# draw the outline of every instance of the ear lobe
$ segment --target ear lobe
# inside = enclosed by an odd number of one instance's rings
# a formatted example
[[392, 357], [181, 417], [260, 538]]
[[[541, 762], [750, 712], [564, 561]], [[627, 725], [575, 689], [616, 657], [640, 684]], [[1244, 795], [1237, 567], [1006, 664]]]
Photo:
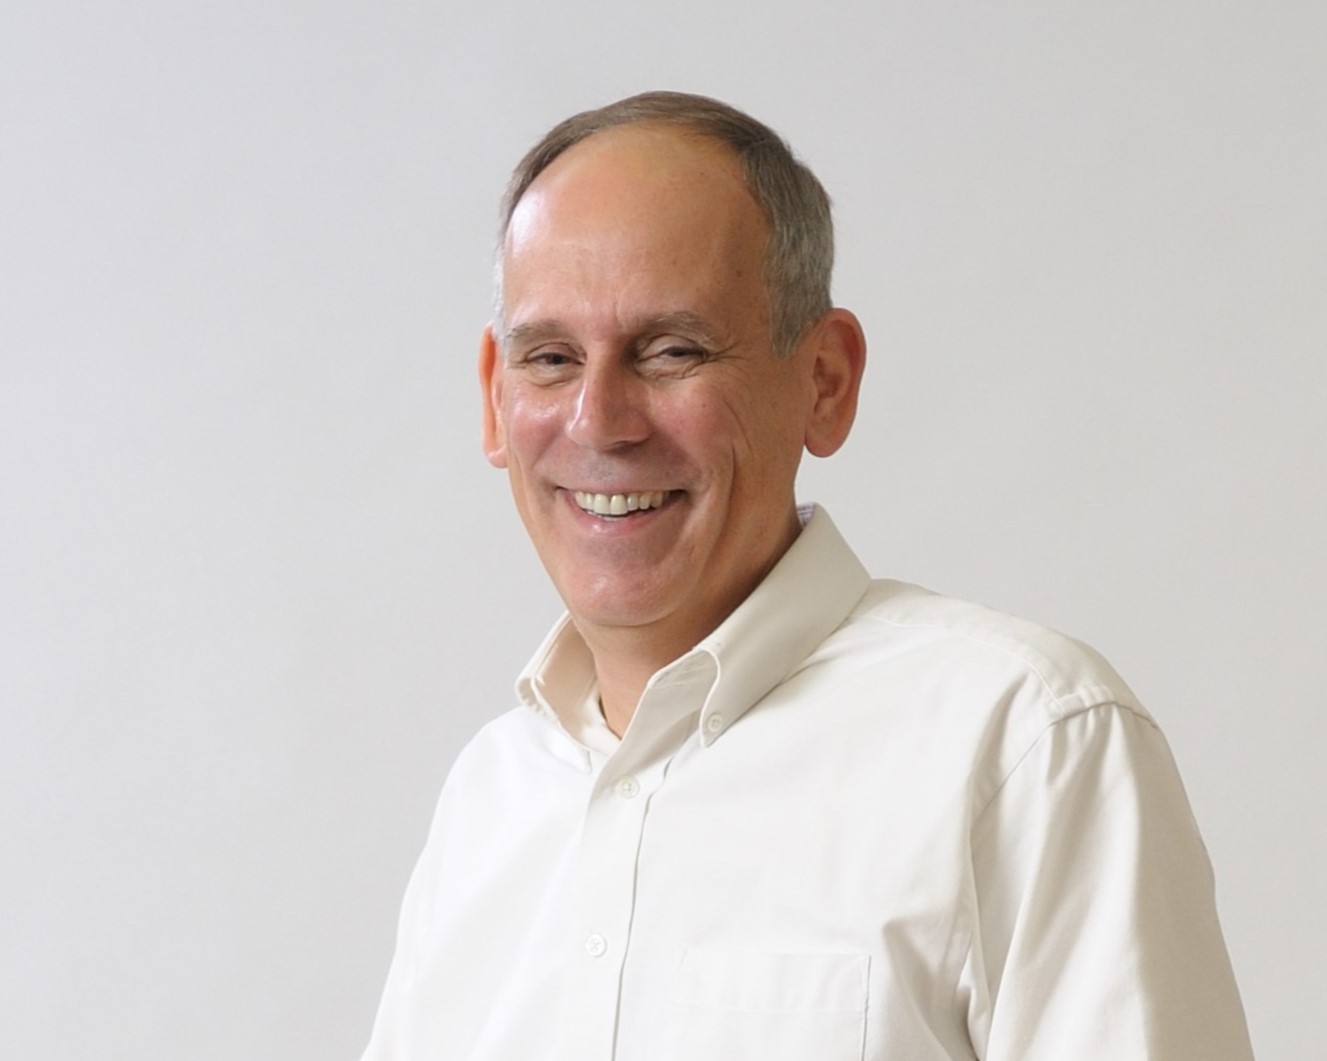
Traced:
[[503, 380], [503, 368], [501, 354], [490, 323], [484, 330], [481, 340], [479, 355], [478, 370], [482, 394], [482, 448], [490, 464], [497, 468], [505, 468], [507, 464], [505, 429], [501, 417], [501, 404]]
[[805, 446], [816, 457], [827, 457], [839, 449], [847, 438], [855, 417], [860, 386], [865, 367], [866, 345], [864, 334], [855, 314], [836, 307], [817, 323], [809, 339], [811, 347], [807, 352], [814, 360], [811, 372], [815, 398], [807, 423]]

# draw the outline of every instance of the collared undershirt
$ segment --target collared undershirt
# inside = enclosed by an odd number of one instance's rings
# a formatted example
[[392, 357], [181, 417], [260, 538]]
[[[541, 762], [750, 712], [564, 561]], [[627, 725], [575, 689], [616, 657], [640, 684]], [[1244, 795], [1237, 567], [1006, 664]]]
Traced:
[[588, 749], [606, 757], [612, 755], [620, 745], [622, 739], [614, 734], [607, 722], [597, 684], [591, 687], [578, 712], [578, 724], [574, 731], [568, 730], [574, 738]]

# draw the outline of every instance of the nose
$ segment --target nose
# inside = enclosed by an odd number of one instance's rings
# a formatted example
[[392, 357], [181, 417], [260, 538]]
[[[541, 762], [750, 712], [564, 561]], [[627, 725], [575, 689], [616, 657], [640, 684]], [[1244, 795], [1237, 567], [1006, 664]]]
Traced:
[[571, 440], [584, 447], [597, 450], [611, 450], [643, 441], [650, 433], [646, 384], [630, 367], [616, 360], [605, 359], [588, 363], [583, 371], [567, 433]]

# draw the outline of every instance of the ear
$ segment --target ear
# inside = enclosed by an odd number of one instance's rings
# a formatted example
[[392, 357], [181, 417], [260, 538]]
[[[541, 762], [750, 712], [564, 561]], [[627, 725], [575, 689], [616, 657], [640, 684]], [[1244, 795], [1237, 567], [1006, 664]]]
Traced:
[[808, 451], [818, 457], [827, 457], [839, 449], [847, 438], [855, 417], [860, 386], [865, 367], [866, 347], [864, 333], [855, 315], [844, 309], [834, 308], [816, 323], [803, 341], [806, 345], [803, 355], [812, 358], [810, 372], [814, 401], [807, 421], [805, 444]]
[[493, 333], [493, 326], [491, 322], [485, 329], [481, 339], [478, 368], [483, 403], [482, 446], [487, 459], [495, 468], [505, 468], [507, 464], [505, 429], [501, 418], [503, 377], [502, 355]]

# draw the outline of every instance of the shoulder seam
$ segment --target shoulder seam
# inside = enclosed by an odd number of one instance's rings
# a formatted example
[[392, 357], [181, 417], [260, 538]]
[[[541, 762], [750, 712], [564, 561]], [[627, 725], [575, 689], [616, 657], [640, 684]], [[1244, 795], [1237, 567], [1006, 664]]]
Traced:
[[1048, 721], [1028, 742], [995, 787], [989, 797], [973, 815], [974, 823], [984, 815], [1031, 754], [1050, 732], [1062, 724], [1091, 712], [1108, 709], [1126, 712], [1139, 720], [1158, 733], [1161, 728], [1151, 716], [1130, 704], [1111, 699], [1084, 704], [1063, 715]]
[[[1043, 654], [1019, 651], [1017, 644], [1010, 644], [1007, 640], [984, 637], [975, 632], [940, 623], [915, 621], [900, 621], [862, 611], [859, 618], [901, 629], [929, 630], [960, 638], [998, 653], [1021, 664], [1035, 677], [1049, 699], [1061, 709], [1058, 718], [1064, 718], [1101, 704], [1114, 703], [1146, 718], [1147, 714], [1121, 680], [1117, 685], [1094, 684], [1070, 687], [1067, 691], [1077, 695], [1079, 699], [1071, 700], [1048, 679], [1044, 665], [1047, 661]], [[1041, 628], [1083, 651], [1088, 651], [1081, 644], [1068, 636], [1045, 628]]]

